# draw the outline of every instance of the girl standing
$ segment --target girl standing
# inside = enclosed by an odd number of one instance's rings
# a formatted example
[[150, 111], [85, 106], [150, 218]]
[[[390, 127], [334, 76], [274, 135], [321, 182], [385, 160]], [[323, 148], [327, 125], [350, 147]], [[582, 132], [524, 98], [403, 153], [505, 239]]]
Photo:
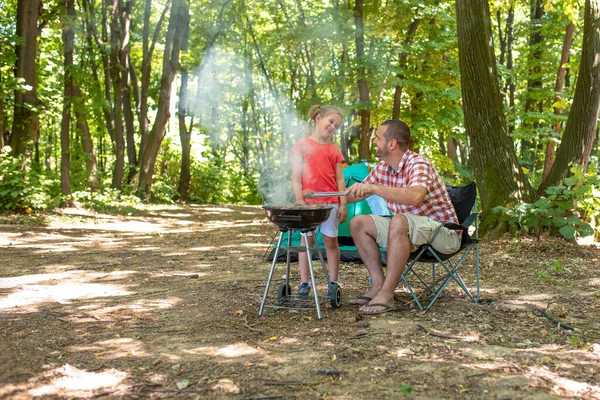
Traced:
[[[336, 192], [345, 190], [345, 183], [342, 171], [342, 165], [344, 159], [339, 148], [330, 141], [341, 125], [344, 117], [337, 107], [314, 105], [309, 112], [307, 135], [295, 143], [291, 150], [292, 154], [292, 178], [293, 188], [297, 204], [325, 204], [333, 207], [327, 220], [320, 225], [320, 229], [325, 247], [330, 281], [327, 297], [332, 298], [333, 285], [337, 285], [340, 256], [340, 251], [337, 239], [338, 233], [338, 224], [343, 222], [347, 219], [346, 197], [305, 198], [306, 192]], [[299, 265], [301, 281], [297, 295], [306, 296], [310, 293], [308, 256], [302, 251], [299, 255]], [[308, 245], [312, 246], [315, 239], [312, 235]]]

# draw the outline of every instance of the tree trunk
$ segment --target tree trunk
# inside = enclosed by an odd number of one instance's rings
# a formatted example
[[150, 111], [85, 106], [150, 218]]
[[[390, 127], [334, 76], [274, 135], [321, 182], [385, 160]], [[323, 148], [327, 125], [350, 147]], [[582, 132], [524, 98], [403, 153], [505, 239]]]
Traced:
[[191, 174], [191, 134], [193, 127], [193, 116], [188, 130], [185, 119], [186, 115], [187, 103], [188, 77], [188, 73], [185, 69], [181, 75], [181, 84], [179, 98], [179, 107], [178, 111], [179, 127], [179, 132], [182, 150], [181, 161], [181, 165], [178, 189], [179, 199], [183, 201], [187, 200]]
[[[572, 22], [567, 26], [561, 54], [561, 58], [558, 70], [556, 82], [554, 90], [554, 115], [562, 115], [563, 110], [560, 104], [562, 99], [561, 96], [564, 86], [564, 80], [566, 72], [565, 64], [568, 62], [574, 29], [574, 25]], [[546, 178], [554, 162], [555, 148], [554, 142], [550, 138], [546, 144], [544, 166], [542, 178]], [[560, 135], [562, 124], [562, 120], [558, 119], [553, 128], [557, 135]]]
[[81, 140], [83, 152], [85, 153], [85, 159], [86, 169], [89, 175], [87, 180], [89, 186], [92, 191], [97, 191], [99, 187], [99, 181], [97, 163], [97, 159], [85, 112], [83, 111], [85, 106], [81, 99], [81, 92], [77, 84], [74, 83], [73, 90], [73, 104], [77, 123], [77, 127], [81, 135]]
[[508, 133], [501, 99], [493, 46], [489, 5], [487, 0], [456, 0], [456, 12], [461, 80], [465, 126], [473, 151], [470, 152], [482, 205], [482, 229], [489, 229], [497, 223], [498, 216], [489, 212], [496, 206], [509, 204], [515, 200], [533, 200], [535, 193], [526, 179], [518, 163], [512, 141]]
[[110, 74], [113, 87], [113, 96], [112, 119], [114, 122], [114, 148], [115, 162], [113, 172], [111, 187], [118, 190], [122, 188], [124, 173], [124, 162], [125, 146], [123, 120], [123, 105], [121, 89], [121, 73], [120, 50], [124, 38], [119, 18], [122, 11], [118, 0], [112, 0], [111, 23], [110, 29], [111, 67]]
[[61, 127], [61, 191], [64, 206], [71, 206], [72, 202], [69, 198], [71, 194], [70, 175], [70, 137], [71, 115], [71, 108], [74, 90], [73, 87], [73, 69], [74, 27], [76, 16], [74, 5], [74, 0], [65, 0], [64, 4], [67, 10], [67, 15], [63, 22], [62, 36], [64, 48], [63, 52], [64, 56], [64, 90], [63, 105]]
[[129, 166], [129, 170], [127, 178], [127, 183], [131, 183], [137, 171], [137, 159], [135, 137], [134, 118], [132, 101], [131, 76], [130, 48], [129, 43], [131, 18], [132, 0], [125, 0], [122, 10], [120, 21], [122, 28], [122, 42], [119, 55], [121, 64], [121, 79], [120, 83], [122, 96], [123, 116], [125, 131], [127, 157]]
[[37, 108], [38, 101], [36, 87], [36, 66], [38, 27], [37, 23], [39, 15], [40, 0], [19, 0], [17, 8], [16, 34], [23, 40], [16, 45], [16, 53], [17, 57], [15, 75], [16, 79], [22, 79], [24, 84], [30, 86], [30, 90], [25, 91], [15, 90], [14, 113], [12, 132], [9, 139], [9, 144], [14, 155], [32, 153], [32, 144], [35, 140], [38, 130], [39, 119]]
[[[392, 114], [392, 119], [398, 119], [400, 115], [401, 98], [402, 96], [403, 87], [400, 83], [396, 85], [394, 92], [394, 98]], [[413, 40], [421, 20], [420, 18], [412, 21], [410, 25], [404, 42], [405, 46], [409, 45]], [[408, 50], [407, 52], [402, 53], [400, 57], [399, 67], [400, 71], [397, 75], [397, 79], [401, 80], [405, 79], [404, 69], [405, 71], [409, 57]]]
[[[185, 119], [187, 111], [188, 85], [189, 75], [187, 69], [183, 69], [181, 73], [181, 84], [179, 96], [178, 118], [179, 120], [179, 132], [182, 150], [181, 166], [179, 180], [178, 189], [179, 199], [183, 201], [187, 200], [191, 176], [191, 135], [193, 127], [193, 115], [191, 120], [189, 129], [187, 128]], [[184, 29], [181, 50], [185, 53], [189, 48], [189, 22]]]
[[[5, 120], [5, 104], [4, 100], [2, 96], [0, 96], [0, 152], [4, 147], [6, 142], [5, 133], [6, 135]], [[2, 82], [2, 73], [0, 70], [0, 85]]]
[[370, 99], [365, 62], [364, 35], [363, 6], [363, 0], [356, 0], [354, 11], [355, 31], [356, 54], [358, 66], [357, 71], [359, 95], [360, 102], [359, 109], [360, 120], [359, 141], [359, 159], [363, 160], [370, 159], [371, 147], [370, 110]]
[[[508, 107], [509, 113], [515, 113], [515, 95], [516, 87], [514, 81], [513, 75], [512, 75], [514, 67], [513, 49], [514, 37], [514, 4], [511, 2], [508, 13], [506, 24], [506, 55], [507, 59], [506, 68], [509, 74], [503, 91], [508, 94]], [[508, 126], [508, 130], [509, 134], [513, 132], [515, 128], [514, 122], [514, 118], [511, 118], [511, 121]]]
[[149, 124], [148, 113], [148, 108], [149, 90], [151, 74], [151, 65], [153, 52], [167, 12], [171, 8], [172, 1], [168, 0], [165, 5], [160, 18], [156, 26], [153, 34], [152, 41], [150, 41], [150, 20], [152, 8], [152, 0], [146, 0], [144, 14], [143, 39], [142, 52], [143, 50], [141, 73], [141, 83], [139, 113], [139, 122], [141, 141], [139, 152], [140, 156], [144, 151], [148, 137]]
[[587, 167], [596, 135], [597, 123], [600, 107], [600, 64], [598, 60], [600, 56], [600, 0], [586, 0], [585, 5], [583, 43], [579, 70], [573, 103], [569, 115], [561, 143], [556, 153], [555, 161], [546, 178], [542, 180], [538, 192], [543, 193], [548, 186], [558, 185], [563, 179], [571, 174], [570, 169], [571, 163], [582, 165], [583, 169]]
[[166, 126], [170, 116], [171, 94], [171, 87], [178, 69], [179, 63], [179, 56], [185, 27], [189, 22], [189, 8], [186, 0], [174, 0], [173, 2], [165, 44], [165, 48], [163, 60], [163, 67], [160, 92], [157, 108], [157, 114], [152, 129], [149, 133], [147, 143], [143, 150], [140, 159], [140, 173], [138, 191], [138, 195], [148, 199], [151, 193], [152, 179], [154, 171], [154, 167], [160, 146], [166, 133]]

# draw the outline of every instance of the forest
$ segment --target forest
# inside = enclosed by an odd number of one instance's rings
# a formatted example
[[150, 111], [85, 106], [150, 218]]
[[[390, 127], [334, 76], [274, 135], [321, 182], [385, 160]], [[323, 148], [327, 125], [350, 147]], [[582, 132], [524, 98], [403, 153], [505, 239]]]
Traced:
[[302, 134], [308, 110], [313, 104], [330, 104], [342, 109], [346, 118], [336, 140], [348, 164], [375, 160], [371, 144], [376, 127], [385, 119], [400, 118], [411, 126], [414, 150], [430, 158], [449, 184], [478, 183], [484, 229], [525, 233], [553, 229], [567, 238], [593, 235], [600, 206], [598, 188], [598, 118], [600, 91], [600, 0], [455, 0], [325, 1], [321, 2], [242, 0], [208, 1], [56, 0], [2, 0], [0, 48], [0, 211], [28, 213], [64, 205], [106, 207], [114, 203], [172, 202], [254, 204], [291, 201], [289, 148]]
[[[328, 399], [600, 399], [600, 197], [598, 121], [600, 106], [600, 0], [0, 0], [0, 399]], [[368, 268], [359, 258], [340, 260], [336, 299], [323, 296], [331, 286], [322, 256], [316, 265], [308, 302], [291, 294], [300, 280], [298, 268], [267, 260], [284, 236], [262, 209], [293, 202], [290, 149], [303, 134], [311, 106], [332, 104], [343, 112], [343, 122], [334, 139], [349, 167], [378, 162], [372, 140], [380, 123], [399, 118], [411, 127], [413, 150], [430, 158], [448, 186], [477, 185], [477, 202], [472, 239], [457, 265], [418, 263], [395, 288], [393, 306], [376, 315], [363, 314], [352, 302], [372, 289]]]

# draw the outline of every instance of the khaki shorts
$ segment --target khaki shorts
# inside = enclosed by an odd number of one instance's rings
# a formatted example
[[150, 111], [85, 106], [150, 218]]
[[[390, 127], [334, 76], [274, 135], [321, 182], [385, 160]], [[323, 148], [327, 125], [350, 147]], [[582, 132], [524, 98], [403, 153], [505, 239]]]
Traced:
[[[433, 220], [427, 217], [409, 214], [403, 214], [407, 219], [409, 231], [409, 239], [411, 243], [411, 252], [415, 251], [418, 247], [430, 241], [436, 229], [441, 223]], [[460, 247], [461, 243], [461, 239], [455, 231], [445, 228], [441, 228], [431, 246], [437, 251], [444, 254], [451, 254], [457, 251]], [[387, 248], [387, 242], [390, 220], [389, 218], [374, 215], [370, 215], [375, 223], [378, 232], [376, 241], [379, 246], [383, 248]]]

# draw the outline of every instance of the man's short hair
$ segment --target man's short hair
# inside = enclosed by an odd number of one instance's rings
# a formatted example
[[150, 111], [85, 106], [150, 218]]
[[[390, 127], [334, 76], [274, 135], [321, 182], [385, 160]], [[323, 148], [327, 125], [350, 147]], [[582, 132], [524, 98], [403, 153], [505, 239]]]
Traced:
[[397, 140], [399, 147], [403, 150], [407, 150], [411, 139], [410, 133], [410, 129], [407, 124], [400, 120], [385, 120], [381, 125], [387, 127], [384, 135], [388, 141], [393, 139]]

